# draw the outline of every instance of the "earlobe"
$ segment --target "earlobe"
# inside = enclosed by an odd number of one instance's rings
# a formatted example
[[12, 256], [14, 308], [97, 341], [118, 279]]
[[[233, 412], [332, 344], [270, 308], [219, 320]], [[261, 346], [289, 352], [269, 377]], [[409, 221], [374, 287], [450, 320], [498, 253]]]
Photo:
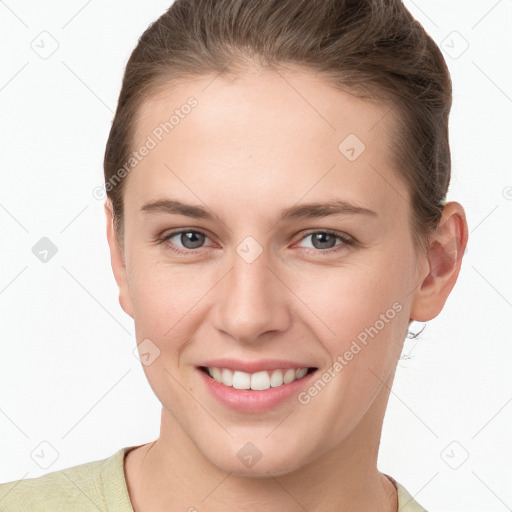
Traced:
[[418, 276], [418, 284], [415, 290], [411, 309], [410, 318], [416, 321], [425, 322], [434, 318], [441, 312], [448, 297], [455, 284], [459, 274], [468, 238], [468, 229], [464, 209], [458, 202], [450, 202], [445, 205], [443, 213], [438, 229], [432, 238], [427, 251], [428, 271], [427, 275]]
[[111, 263], [113, 273], [119, 289], [119, 301], [122, 308], [129, 316], [133, 318], [133, 307], [129, 291], [127, 272], [124, 255], [119, 243], [118, 237], [115, 229], [113, 217], [113, 209], [111, 201], [107, 198], [105, 202], [104, 208], [106, 216], [106, 230], [108, 243], [110, 251]]

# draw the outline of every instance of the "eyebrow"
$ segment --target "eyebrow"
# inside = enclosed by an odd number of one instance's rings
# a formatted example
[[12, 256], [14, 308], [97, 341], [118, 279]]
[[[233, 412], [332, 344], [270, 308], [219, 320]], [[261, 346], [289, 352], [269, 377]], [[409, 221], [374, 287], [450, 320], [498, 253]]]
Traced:
[[[333, 199], [326, 202], [318, 203], [306, 203], [292, 206], [279, 211], [279, 221], [309, 218], [318, 218], [333, 215], [347, 215], [360, 214], [378, 218], [377, 212], [364, 207], [355, 205], [343, 200], [337, 199]], [[144, 212], [158, 214], [177, 214], [200, 219], [215, 220], [215, 215], [201, 206], [192, 205], [173, 199], [162, 199], [149, 202], [142, 206], [141, 211]]]

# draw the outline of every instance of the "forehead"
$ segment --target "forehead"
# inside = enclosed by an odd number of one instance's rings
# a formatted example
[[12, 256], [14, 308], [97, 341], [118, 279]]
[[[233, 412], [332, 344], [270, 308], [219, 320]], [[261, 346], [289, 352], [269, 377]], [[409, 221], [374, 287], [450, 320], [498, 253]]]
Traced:
[[286, 189], [287, 203], [296, 202], [307, 193], [310, 200], [315, 200], [336, 188], [342, 191], [345, 199], [364, 197], [375, 208], [384, 208], [386, 202], [396, 202], [397, 195], [405, 198], [406, 191], [393, 172], [392, 154], [389, 143], [393, 135], [392, 116], [389, 106], [362, 99], [336, 88], [324, 79], [300, 69], [276, 70], [255, 68], [233, 78], [211, 75], [184, 80], [162, 89], [141, 105], [135, 129], [134, 151], [153, 140], [150, 149], [129, 177], [125, 192], [140, 204], [165, 193], [178, 190], [188, 198], [197, 200], [198, 196], [208, 194], [209, 198], [239, 197], [247, 205], [273, 195], [278, 199]]
[[[140, 139], [163, 121], [168, 120], [171, 114], [185, 105], [191, 96], [196, 100], [199, 108], [195, 108], [191, 120], [182, 124], [192, 125], [198, 137], [204, 130], [211, 137], [213, 131], [221, 136], [227, 133], [241, 139], [253, 134], [249, 127], [264, 128], [259, 138], [263, 138], [265, 134], [275, 135], [274, 129], [284, 128], [283, 137], [291, 137], [299, 131], [306, 136], [324, 139], [337, 132], [337, 136], [342, 136], [345, 131], [350, 130], [369, 142], [383, 134], [383, 129], [389, 129], [393, 115], [388, 115], [392, 110], [390, 105], [362, 98], [336, 87], [325, 79], [301, 68], [293, 67], [288, 69], [252, 67], [240, 74], [232, 76], [212, 75], [179, 80], [169, 85], [163, 84], [143, 102], [139, 110], [136, 126], [136, 138]], [[176, 140], [180, 137], [177, 129], [172, 135]]]

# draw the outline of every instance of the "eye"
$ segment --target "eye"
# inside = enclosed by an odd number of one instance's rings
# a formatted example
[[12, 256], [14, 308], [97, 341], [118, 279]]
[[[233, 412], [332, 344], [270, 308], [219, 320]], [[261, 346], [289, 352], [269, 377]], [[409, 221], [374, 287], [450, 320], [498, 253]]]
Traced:
[[[311, 243], [310, 247], [306, 247], [306, 252], [329, 253], [336, 252], [354, 244], [355, 240], [347, 234], [338, 232], [331, 230], [318, 230], [314, 231], [311, 231], [304, 236], [301, 241], [311, 237]], [[342, 243], [336, 243], [338, 239]]]
[[170, 249], [172, 251], [178, 254], [194, 254], [196, 249], [201, 249], [206, 239], [208, 239], [207, 235], [199, 231], [188, 229], [182, 229], [169, 233], [159, 240], [159, 243], [166, 244]]
[[[311, 237], [311, 243], [310, 247], [305, 247], [305, 251], [308, 253], [312, 252], [318, 254], [330, 254], [344, 249], [355, 244], [355, 240], [349, 235], [331, 230], [311, 230], [306, 235], [301, 238], [301, 241]], [[177, 254], [186, 255], [194, 254], [198, 251], [203, 248], [205, 241], [210, 238], [204, 233], [200, 231], [189, 229], [181, 229], [169, 233], [157, 240], [159, 243], [164, 244], [173, 252]]]

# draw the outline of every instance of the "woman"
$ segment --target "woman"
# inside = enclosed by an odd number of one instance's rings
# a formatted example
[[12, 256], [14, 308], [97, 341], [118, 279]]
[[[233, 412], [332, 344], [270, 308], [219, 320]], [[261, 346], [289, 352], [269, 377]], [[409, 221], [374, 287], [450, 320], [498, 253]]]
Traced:
[[145, 374], [162, 407], [160, 438], [150, 443], [123, 448], [107, 459], [0, 486], [1, 510], [108, 510], [144, 512], [196, 510], [419, 511], [424, 510], [396, 480], [376, 469], [382, 423], [402, 345], [412, 321], [426, 322], [439, 314], [457, 279], [469, 235], [463, 206], [445, 201], [451, 173], [448, 134], [451, 88], [449, 73], [439, 49], [399, 0], [260, 0], [178, 0], [142, 36], [129, 61], [105, 154], [107, 236], [122, 309], [134, 319], [137, 343]]

